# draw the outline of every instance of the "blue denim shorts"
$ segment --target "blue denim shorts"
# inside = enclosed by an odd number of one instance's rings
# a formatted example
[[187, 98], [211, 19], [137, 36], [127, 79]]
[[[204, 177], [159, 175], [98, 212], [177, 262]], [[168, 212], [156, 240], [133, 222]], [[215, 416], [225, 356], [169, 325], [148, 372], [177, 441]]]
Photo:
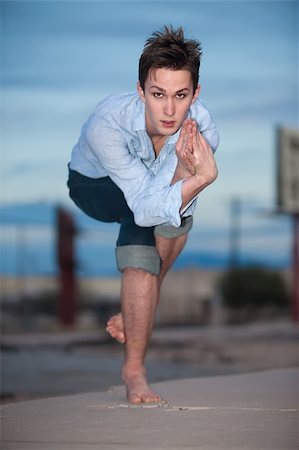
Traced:
[[155, 234], [170, 239], [172, 239], [189, 232], [192, 227], [192, 216], [182, 219], [182, 225], [178, 227], [160, 225], [153, 227], [141, 227], [135, 224], [133, 213], [129, 208], [124, 197], [123, 193], [109, 177], [106, 177], [94, 179], [83, 175], [69, 168], [69, 176], [67, 184], [69, 189], [69, 195], [76, 205], [86, 214], [96, 220], [104, 222], [116, 222], [120, 223], [119, 233], [116, 245], [116, 260], [118, 269], [121, 271], [128, 267], [132, 267], [145, 270], [155, 275], [159, 275], [161, 262], [155, 243]]

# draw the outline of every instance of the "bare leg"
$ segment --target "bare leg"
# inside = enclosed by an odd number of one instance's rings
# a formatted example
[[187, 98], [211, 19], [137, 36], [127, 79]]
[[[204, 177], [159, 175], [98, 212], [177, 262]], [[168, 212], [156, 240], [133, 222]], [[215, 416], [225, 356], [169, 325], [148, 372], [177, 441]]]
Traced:
[[[169, 239], [156, 235], [156, 246], [162, 261], [160, 273], [159, 278], [158, 276], [159, 291], [163, 281], [166, 274], [184, 247], [187, 240], [187, 233], [177, 238]], [[107, 323], [106, 329], [108, 333], [120, 343], [125, 343], [126, 338], [125, 335], [122, 313], [112, 316]], [[159, 294], [157, 297], [157, 304], [159, 301]]]
[[122, 373], [123, 379], [127, 389], [127, 396], [129, 401], [133, 403], [150, 402], [161, 401], [160, 396], [150, 389], [147, 383], [144, 364], [145, 356], [154, 321], [156, 309], [158, 292], [158, 277], [140, 269], [128, 268], [124, 270], [122, 281], [122, 314], [126, 333], [125, 356], [125, 360]]
[[165, 276], [172, 265], [183, 249], [186, 243], [188, 235], [186, 234], [173, 239], [168, 239], [158, 235], [156, 235], [156, 245], [157, 249], [162, 261], [160, 273], [159, 278], [159, 288], [160, 288], [165, 277]]
[[122, 313], [115, 316], [108, 322], [107, 329], [115, 338], [121, 342], [125, 342], [125, 360], [122, 373], [123, 379], [127, 389], [127, 398], [132, 403], [153, 402], [162, 400], [160, 396], [150, 389], [147, 382], [144, 364], [147, 349], [154, 322], [156, 310], [159, 298], [160, 287], [164, 277], [176, 258], [182, 250], [188, 237], [184, 235], [174, 239], [168, 239], [156, 236], [156, 245], [162, 261], [161, 270], [159, 277], [153, 275], [148, 272], [138, 269], [128, 268], [123, 271], [121, 295], [122, 301]]

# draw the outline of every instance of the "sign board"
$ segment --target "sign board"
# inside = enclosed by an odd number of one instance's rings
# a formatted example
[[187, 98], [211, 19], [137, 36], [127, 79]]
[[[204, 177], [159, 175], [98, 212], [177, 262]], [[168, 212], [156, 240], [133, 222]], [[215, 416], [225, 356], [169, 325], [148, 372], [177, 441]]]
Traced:
[[299, 212], [299, 129], [291, 129], [283, 127], [279, 127], [277, 130], [277, 157], [276, 161], [277, 165], [277, 207], [283, 212], [294, 214]]

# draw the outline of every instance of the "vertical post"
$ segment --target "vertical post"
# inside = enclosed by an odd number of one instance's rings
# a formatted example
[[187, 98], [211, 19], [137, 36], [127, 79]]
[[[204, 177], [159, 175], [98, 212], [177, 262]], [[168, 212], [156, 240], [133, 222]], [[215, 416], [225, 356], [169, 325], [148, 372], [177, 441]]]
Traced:
[[75, 277], [74, 239], [76, 232], [76, 230], [72, 216], [63, 209], [58, 207], [57, 210], [57, 251], [59, 270], [59, 317], [60, 321], [63, 325], [70, 326], [75, 323], [76, 313], [76, 300]]
[[293, 290], [292, 297], [293, 295], [292, 304], [292, 314], [294, 322], [299, 323], [299, 213], [295, 213], [291, 216], [293, 216]]
[[240, 236], [241, 226], [240, 222], [241, 218], [241, 200], [237, 198], [232, 198], [230, 205], [230, 263], [230, 269], [236, 268], [239, 264], [240, 250]]
[[299, 321], [299, 129], [290, 129], [282, 126], [277, 129], [277, 155], [276, 159], [277, 165], [277, 204], [280, 211], [289, 214], [292, 218], [293, 223], [292, 260], [293, 278], [292, 282], [293, 286], [292, 293], [292, 318], [297, 324]]

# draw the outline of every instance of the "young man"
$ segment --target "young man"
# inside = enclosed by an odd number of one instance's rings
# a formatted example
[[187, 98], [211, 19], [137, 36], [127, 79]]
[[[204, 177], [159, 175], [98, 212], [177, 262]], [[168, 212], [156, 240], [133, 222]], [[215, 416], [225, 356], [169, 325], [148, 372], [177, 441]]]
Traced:
[[160, 32], [155, 32], [147, 41], [139, 62], [139, 80], [136, 93], [110, 96], [99, 103], [83, 127], [78, 143], [74, 147], [70, 164], [68, 184], [71, 198], [86, 214], [100, 221], [121, 223], [116, 249], [117, 265], [122, 274], [121, 299], [121, 313], [111, 318], [107, 325], [107, 331], [118, 341], [125, 344], [125, 357], [122, 374], [127, 390], [127, 399], [133, 403], [161, 401], [161, 397], [148, 386], [144, 364], [146, 352], [152, 330], [161, 284], [166, 273], [182, 250], [192, 225], [192, 219], [197, 195], [217, 177], [217, 170], [213, 154], [218, 145], [218, 133], [208, 110], [198, 99], [200, 88], [198, 81], [201, 52], [200, 44], [194, 40], [185, 39], [183, 30], [166, 27]]

